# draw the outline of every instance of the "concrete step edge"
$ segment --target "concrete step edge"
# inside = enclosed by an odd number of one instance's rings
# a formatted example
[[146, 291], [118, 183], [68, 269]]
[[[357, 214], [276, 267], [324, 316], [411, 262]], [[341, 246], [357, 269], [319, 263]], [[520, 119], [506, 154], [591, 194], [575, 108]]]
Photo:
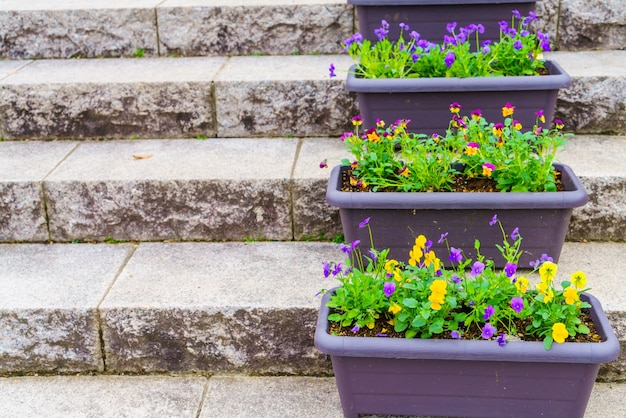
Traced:
[[[219, 375], [208, 378], [193, 376], [118, 376], [32, 377], [5, 379], [0, 380], [0, 397], [6, 414], [10, 416], [21, 416], [30, 415], [57, 418], [65, 417], [70, 409], [77, 416], [95, 415], [100, 417], [133, 416], [174, 416], [182, 418], [219, 418], [252, 416], [266, 418], [294, 416], [305, 418], [339, 418], [343, 416], [334, 378], [330, 377], [260, 377]], [[585, 418], [602, 418], [610, 416], [622, 416], [626, 414], [626, 385], [611, 383], [595, 383], [585, 414]]]
[[[0, 61], [0, 137], [7, 140], [20, 139], [159, 138], [317, 136], [338, 135], [351, 128], [350, 118], [359, 113], [355, 95], [346, 91], [344, 78], [352, 62], [347, 55], [326, 56], [289, 56], [108, 59], [17, 61]], [[626, 51], [584, 51], [572, 53], [551, 53], [545, 57], [556, 60], [573, 78], [572, 87], [559, 90], [556, 117], [563, 120], [569, 130], [579, 133], [626, 133], [626, 119], [622, 108], [626, 87], [626, 71], [621, 63], [626, 59]], [[333, 62], [340, 77], [329, 78], [329, 66]]]
[[[279, 240], [331, 239], [341, 232], [338, 210], [326, 205], [325, 196], [330, 169], [320, 169], [320, 162], [326, 160], [331, 168], [349, 155], [340, 140], [332, 138], [250, 138], [227, 139], [214, 138], [205, 140], [123, 140], [94, 142], [64, 141], [50, 142], [36, 141], [0, 143], [0, 187], [5, 197], [1, 204], [5, 219], [0, 232], [0, 242], [55, 242], [121, 240], [142, 241], [174, 240], [178, 241], [266, 239]], [[588, 205], [574, 209], [568, 240], [626, 240], [625, 190], [626, 172], [620, 159], [626, 150], [626, 136], [579, 136], [573, 138], [558, 159], [572, 167], [589, 194]]]
[[[27, 3], [7, 2], [0, 6], [0, 27], [6, 28], [7, 35], [0, 44], [0, 56], [7, 58], [68, 58], [136, 56], [181, 55], [190, 56], [213, 55], [316, 53], [336, 53], [340, 51], [339, 42], [351, 36], [358, 23], [353, 6], [338, 0], [258, 1], [216, 2], [212, 0], [196, 0], [192, 2], [143, 0], [131, 2], [104, 2], [78, 3], [67, 0], [57, 2], [31, 1]], [[610, 0], [583, 3], [572, 1], [544, 0], [537, 3], [537, 13], [539, 20], [535, 25], [536, 30], [551, 34], [554, 47], [560, 50], [600, 49], [624, 49], [624, 18]]]
[[[6, 296], [0, 303], [0, 324], [13, 332], [0, 336], [0, 368], [1, 372], [27, 372], [62, 373], [76, 372], [149, 373], [180, 372], [324, 375], [330, 372], [329, 360], [313, 347], [313, 336], [320, 299], [317, 292], [337, 285], [335, 279], [322, 277], [322, 261], [342, 261], [343, 255], [334, 243], [313, 243], [258, 242], [254, 243], [152, 243], [107, 245], [103, 244], [40, 244], [0, 245], [0, 282]], [[626, 248], [626, 243], [566, 243], [559, 262], [559, 276], [566, 277], [578, 269], [587, 273], [590, 290], [601, 302], [622, 344], [626, 343], [626, 302], [619, 291], [623, 277], [614, 265]], [[599, 378], [608, 381], [623, 380], [626, 360], [623, 354], [619, 359], [602, 367]]]

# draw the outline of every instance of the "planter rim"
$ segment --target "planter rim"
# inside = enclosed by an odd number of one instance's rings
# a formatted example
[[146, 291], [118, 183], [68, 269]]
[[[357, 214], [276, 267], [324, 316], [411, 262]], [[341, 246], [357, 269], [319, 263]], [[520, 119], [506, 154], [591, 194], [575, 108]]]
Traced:
[[550, 350], [545, 349], [542, 342], [517, 341], [509, 342], [503, 348], [494, 341], [431, 339], [418, 339], [331, 336], [328, 332], [328, 319], [329, 309], [326, 305], [336, 287], [326, 292], [322, 299], [314, 339], [315, 347], [324, 353], [332, 356], [393, 358], [402, 359], [419, 359], [526, 362], [599, 364], [609, 362], [617, 358], [620, 352], [620, 345], [597, 298], [585, 292], [580, 298], [592, 304], [594, 314], [593, 318], [598, 334], [605, 339], [598, 343], [585, 343], [567, 342], [560, 344], [553, 344]]
[[383, 6], [406, 5], [424, 6], [429, 5], [435, 6], [444, 5], [476, 4], [510, 3], [535, 3], [540, 0], [347, 0], [347, 4], [370, 6]]
[[570, 180], [565, 182], [567, 190], [554, 192], [478, 192], [474, 193], [434, 192], [341, 192], [340, 187], [342, 166], [336, 166], [332, 169], [329, 180], [326, 197], [327, 203], [334, 207], [356, 209], [506, 209], [561, 209], [578, 207], [586, 204], [588, 199], [586, 191], [570, 167], [566, 164], [554, 163], [555, 168], [564, 173], [564, 178]]
[[454, 77], [376, 79], [357, 78], [354, 73], [357, 64], [351, 66], [347, 75], [346, 86], [348, 91], [360, 93], [394, 93], [399, 92], [403, 93], [416, 92], [434, 92], [443, 90], [447, 92], [498, 91], [521, 90], [555, 90], [571, 86], [572, 81], [570, 76], [556, 61], [546, 60], [545, 65], [548, 70], [549, 75], [527, 76], [497, 76], [460, 78]]

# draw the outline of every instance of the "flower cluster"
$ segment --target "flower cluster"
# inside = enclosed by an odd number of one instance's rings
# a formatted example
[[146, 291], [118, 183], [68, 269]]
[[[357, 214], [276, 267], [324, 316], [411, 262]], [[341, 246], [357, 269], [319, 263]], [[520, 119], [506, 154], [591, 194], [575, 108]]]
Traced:
[[[450, 191], [457, 175], [469, 178], [490, 178], [494, 180], [499, 191], [527, 192], [557, 191], [553, 164], [558, 148], [564, 145], [569, 134], [562, 133], [563, 123], [555, 119], [555, 128], [549, 129], [543, 128], [539, 122], [546, 122], [542, 111], [536, 112], [537, 118], [533, 128], [525, 131], [520, 123], [514, 117], [515, 107], [508, 102], [502, 107], [503, 123], [490, 123], [481, 114], [480, 110], [473, 110], [470, 116], [460, 116], [461, 105], [453, 102], [450, 106], [452, 117], [445, 136], [413, 133], [407, 131], [408, 120], [399, 120], [387, 126], [383, 120], [378, 120], [375, 128], [360, 133], [361, 117], [353, 117], [354, 133], [344, 133], [341, 139], [354, 158], [342, 160], [342, 165], [352, 167], [352, 172], [350, 180], [353, 186], [367, 187], [371, 190], [420, 191]], [[326, 167], [326, 161], [321, 166]]]
[[[336, 278], [341, 284], [333, 293], [327, 305], [333, 310], [328, 319], [356, 333], [364, 327], [373, 328], [378, 320], [408, 338], [431, 338], [435, 336], [457, 339], [477, 339], [494, 340], [502, 346], [512, 339], [542, 340], [546, 349], [578, 334], [588, 334], [591, 330], [582, 322], [583, 310], [591, 305], [580, 299], [580, 293], [586, 290], [586, 276], [580, 271], [574, 272], [569, 281], [561, 281], [559, 290], [554, 284], [558, 266], [546, 255], [532, 264], [534, 268], [524, 274], [517, 272], [522, 238], [517, 228], [508, 236], [495, 215], [489, 224], [499, 226], [504, 238], [503, 245], [498, 247], [507, 262], [504, 268], [496, 269], [492, 260], [486, 260], [480, 253], [480, 242], [476, 243], [477, 256], [475, 260], [465, 258], [463, 251], [448, 245], [450, 268], [446, 268], [432, 249], [432, 242], [420, 235], [416, 239], [407, 263], [388, 258], [388, 249], [380, 251], [370, 249], [367, 255], [363, 255], [357, 242], [341, 247], [348, 257], [345, 263], [324, 263], [324, 276]], [[533, 290], [529, 279], [538, 276], [538, 281]], [[359, 226], [368, 228], [371, 237], [368, 218]], [[448, 244], [446, 233], [439, 240]]]
[[[400, 38], [396, 41], [390, 41], [387, 37], [389, 25], [384, 19], [381, 23], [381, 27], [375, 30], [378, 41], [373, 43], [357, 33], [342, 42], [343, 49], [352, 57], [356, 64], [355, 72], [358, 77], [369, 78], [442, 77], [516, 76], [537, 75], [544, 67], [542, 52], [550, 50], [549, 35], [540, 32], [532, 34], [529, 30], [529, 24], [537, 19], [534, 13], [524, 16], [514, 9], [511, 22], [500, 21], [500, 39], [495, 42], [487, 41], [481, 42], [479, 38], [486, 28], [480, 24], [472, 24], [458, 29], [456, 22], [449, 23], [442, 43], [437, 44], [421, 38], [419, 33], [410, 30], [408, 25], [400, 23]], [[331, 77], [335, 76], [333, 64], [329, 70]]]

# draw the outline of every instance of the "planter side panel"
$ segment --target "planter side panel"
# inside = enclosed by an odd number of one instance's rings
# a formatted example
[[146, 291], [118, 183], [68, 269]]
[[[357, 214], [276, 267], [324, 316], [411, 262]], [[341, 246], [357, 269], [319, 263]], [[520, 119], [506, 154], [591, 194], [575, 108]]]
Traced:
[[530, 130], [536, 121], [535, 111], [544, 110], [546, 121], [546, 126], [550, 126], [556, 105], [558, 90], [498, 91], [466, 91], [418, 92], [396, 93], [357, 93], [360, 114], [364, 120], [364, 127], [374, 127], [377, 117], [389, 123], [399, 119], [408, 119], [412, 121], [408, 126], [410, 131], [428, 134], [437, 133], [444, 136], [451, 119], [449, 108], [451, 103], [458, 102], [462, 107], [461, 115], [466, 115], [473, 110], [480, 109], [487, 121], [497, 123], [503, 121], [502, 108], [506, 103], [511, 103], [515, 108], [514, 116], [522, 125], [524, 130]]
[[[480, 4], [404, 5], [373, 6], [359, 5], [359, 0], [347, 2], [356, 4], [360, 31], [364, 37], [373, 41], [378, 40], [373, 31], [381, 26], [381, 20], [386, 20], [390, 25], [388, 38], [396, 41], [399, 37], [399, 23], [407, 23], [411, 29], [420, 33], [422, 39], [441, 44], [444, 35], [448, 34], [446, 27], [447, 23], [458, 22], [456, 33], [458, 33], [460, 27], [464, 27], [470, 24], [483, 24], [486, 33], [480, 35], [481, 42], [487, 40], [495, 41], [499, 40], [499, 26], [498, 22], [504, 20], [510, 23], [512, 15], [512, 10], [518, 10], [523, 16], [527, 16], [529, 11], [535, 11], [535, 2], [524, 1], [516, 2]], [[405, 38], [409, 35], [405, 34]]]
[[599, 366], [595, 364], [541, 363], [389, 359], [331, 356], [345, 417], [356, 417], [360, 414], [370, 414], [503, 417], [583, 417]]
[[511, 210], [499, 209], [435, 210], [403, 209], [340, 209], [341, 220], [346, 242], [361, 240], [361, 248], [371, 248], [368, 229], [359, 227], [359, 223], [369, 216], [375, 248], [380, 250], [390, 248], [389, 257], [406, 262], [408, 258], [408, 252], [412, 247], [418, 234], [424, 235], [433, 242], [433, 250], [445, 263], [448, 251], [445, 242], [438, 243], [441, 234], [448, 232], [449, 245], [463, 251], [466, 258], [475, 258], [474, 242], [477, 238], [481, 241], [481, 254], [495, 262], [496, 266], [502, 267], [507, 263], [494, 245], [502, 243], [502, 233], [497, 225], [489, 226], [489, 222], [496, 213], [508, 235], [517, 226], [523, 238], [522, 245], [523, 253], [518, 264], [522, 267], [528, 267], [529, 263], [548, 253], [557, 263], [564, 242], [572, 212], [572, 209], [551, 209]]

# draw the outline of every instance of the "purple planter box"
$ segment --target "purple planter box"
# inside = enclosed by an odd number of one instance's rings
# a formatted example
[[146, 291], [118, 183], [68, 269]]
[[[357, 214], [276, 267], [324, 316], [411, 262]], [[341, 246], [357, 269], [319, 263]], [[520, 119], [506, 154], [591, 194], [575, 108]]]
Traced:
[[387, 36], [391, 40], [397, 40], [399, 36], [399, 23], [409, 24], [411, 30], [419, 32], [422, 39], [441, 44], [444, 35], [449, 33], [445, 29], [448, 23], [458, 22], [457, 28], [473, 24], [481, 24], [485, 26], [485, 33], [480, 36], [481, 41], [490, 40], [494, 41], [499, 40], [499, 22], [503, 20], [511, 22], [512, 10], [518, 10], [522, 16], [528, 16], [529, 11], [534, 11], [536, 0], [348, 0], [348, 4], [355, 5], [358, 17], [359, 31], [365, 38], [373, 41], [378, 40], [373, 31], [380, 27], [383, 19], [390, 23], [390, 32]]
[[494, 245], [502, 243], [502, 235], [498, 225], [488, 225], [495, 214], [502, 223], [505, 231], [509, 235], [516, 226], [523, 238], [522, 245], [523, 253], [519, 262], [520, 267], [528, 267], [530, 262], [546, 254], [558, 261], [568, 228], [573, 208], [583, 206], [587, 201], [587, 193], [569, 166], [555, 163], [556, 170], [562, 172], [562, 178], [566, 191], [533, 193], [533, 192], [508, 193], [492, 192], [463, 193], [443, 192], [341, 192], [341, 170], [347, 167], [335, 166], [331, 172], [327, 190], [326, 200], [332, 206], [339, 208], [342, 226], [346, 242], [361, 240], [361, 248], [372, 248], [367, 228], [359, 228], [359, 223], [369, 216], [375, 248], [379, 250], [390, 248], [389, 257], [406, 261], [417, 236], [421, 234], [433, 241], [433, 249], [443, 261], [447, 260], [447, 248], [444, 243], [437, 243], [441, 235], [447, 232], [450, 245], [463, 250], [466, 257], [475, 258], [474, 241], [479, 238], [481, 245], [481, 253], [488, 259], [492, 259], [497, 267], [503, 267], [506, 262]]
[[328, 332], [328, 301], [332, 291], [326, 293], [322, 299], [315, 336], [315, 345], [321, 352], [330, 355], [345, 418], [357, 418], [359, 414], [373, 414], [481, 417], [583, 417], [600, 364], [614, 360], [620, 353], [619, 343], [598, 300], [590, 294], [582, 294], [580, 298], [592, 304], [591, 315], [602, 343], [572, 343], [554, 344], [550, 350], [545, 350], [541, 342], [510, 342], [502, 348], [494, 341], [470, 341], [349, 337], [330, 336]]
[[389, 123], [399, 119], [410, 119], [409, 131], [429, 134], [436, 133], [444, 135], [451, 118], [449, 107], [451, 103], [458, 102], [462, 107], [461, 115], [468, 115], [472, 110], [480, 109], [488, 122], [498, 123], [503, 121], [502, 107], [508, 102], [515, 106], [514, 118], [520, 121], [525, 130], [529, 130], [535, 124], [537, 117], [535, 112], [543, 110], [548, 126], [552, 121], [556, 105], [558, 90], [571, 85], [571, 78], [557, 62], [548, 60], [546, 64], [549, 74], [540, 76], [474, 77], [464, 78], [419, 78], [373, 79], [356, 78], [353, 66], [347, 76], [346, 87], [348, 91], [356, 93], [361, 116], [364, 120], [364, 128], [374, 127], [377, 117]]

